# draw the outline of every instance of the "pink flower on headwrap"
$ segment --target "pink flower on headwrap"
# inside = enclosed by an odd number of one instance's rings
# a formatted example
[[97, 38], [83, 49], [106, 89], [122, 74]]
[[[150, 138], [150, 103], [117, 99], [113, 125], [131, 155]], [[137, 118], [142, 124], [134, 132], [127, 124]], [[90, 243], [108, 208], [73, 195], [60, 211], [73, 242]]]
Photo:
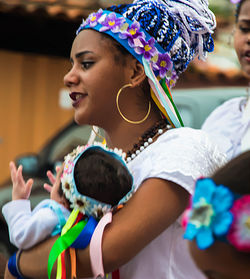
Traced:
[[250, 195], [245, 195], [234, 202], [233, 206], [230, 211], [231, 211], [234, 217], [230, 230], [227, 236], [227, 237], [229, 241], [237, 250], [246, 252], [250, 252]]

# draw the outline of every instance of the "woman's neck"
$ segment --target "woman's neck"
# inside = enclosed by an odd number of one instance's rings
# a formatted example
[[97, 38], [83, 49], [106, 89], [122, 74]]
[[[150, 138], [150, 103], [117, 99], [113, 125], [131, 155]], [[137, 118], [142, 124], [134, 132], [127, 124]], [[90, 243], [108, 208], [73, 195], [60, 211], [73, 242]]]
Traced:
[[161, 119], [161, 117], [158, 113], [153, 115], [141, 124], [132, 124], [128, 123], [123, 120], [120, 121], [119, 125], [116, 125], [116, 127], [112, 127], [112, 129], [108, 130], [107, 128], [105, 136], [107, 143], [107, 145], [111, 148], [116, 148], [114, 147], [120, 148], [125, 152], [132, 149], [134, 145], [138, 142], [140, 137], [144, 134], [144, 132], [150, 128], [155, 125], [155, 123]]

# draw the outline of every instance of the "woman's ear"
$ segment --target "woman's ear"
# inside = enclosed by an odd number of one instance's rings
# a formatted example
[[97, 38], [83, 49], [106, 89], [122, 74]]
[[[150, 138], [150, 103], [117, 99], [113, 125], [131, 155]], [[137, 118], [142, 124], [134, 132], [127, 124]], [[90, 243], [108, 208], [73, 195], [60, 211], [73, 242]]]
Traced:
[[134, 59], [132, 63], [133, 63], [133, 72], [131, 76], [130, 82], [132, 85], [132, 87], [136, 87], [138, 86], [145, 80], [146, 76], [145, 71], [143, 66], [138, 60]]

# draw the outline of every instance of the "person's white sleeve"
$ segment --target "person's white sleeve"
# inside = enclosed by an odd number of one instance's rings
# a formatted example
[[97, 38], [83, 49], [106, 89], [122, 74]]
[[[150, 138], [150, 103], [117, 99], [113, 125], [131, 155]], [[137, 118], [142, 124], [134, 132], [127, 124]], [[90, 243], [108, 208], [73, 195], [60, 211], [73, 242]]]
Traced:
[[16, 200], [10, 202], [3, 206], [2, 211], [4, 217], [8, 225], [9, 231], [10, 240], [14, 245], [20, 249], [28, 249], [49, 236], [58, 222], [58, 219], [56, 215], [51, 209], [47, 208], [40, 208], [32, 214], [29, 200]]
[[237, 150], [241, 140], [243, 134], [245, 129], [242, 120], [242, 111], [241, 107], [245, 105], [246, 99], [245, 97], [239, 97], [228, 100], [224, 103], [216, 108], [207, 118], [203, 124], [201, 128], [204, 131], [208, 134], [212, 141], [218, 145], [221, 151], [227, 154], [228, 159], [230, 159], [237, 155]]
[[209, 176], [216, 170], [226, 162], [226, 156], [220, 152], [216, 145], [211, 142], [205, 133], [200, 130], [196, 130], [189, 128], [178, 128], [166, 132], [165, 140], [164, 138], [159, 139], [154, 148], [154, 152], [143, 161], [142, 165], [151, 170], [147, 177], [156, 177], [171, 181], [186, 189], [191, 194], [193, 194], [195, 182], [195, 180], [201, 177]]

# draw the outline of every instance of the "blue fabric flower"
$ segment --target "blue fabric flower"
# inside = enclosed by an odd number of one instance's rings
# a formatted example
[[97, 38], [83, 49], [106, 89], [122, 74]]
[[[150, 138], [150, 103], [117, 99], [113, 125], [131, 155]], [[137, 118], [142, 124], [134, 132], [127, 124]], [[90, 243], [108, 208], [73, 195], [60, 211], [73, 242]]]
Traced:
[[199, 179], [196, 184], [195, 194], [194, 194], [192, 202], [192, 206], [189, 214], [189, 218], [184, 238], [191, 240], [196, 239], [197, 244], [200, 249], [205, 249], [212, 245], [216, 236], [219, 237], [225, 235], [228, 231], [233, 220], [233, 215], [229, 210], [232, 206], [234, 198], [232, 192], [227, 188], [223, 186], [216, 186], [212, 179], [208, 178], [203, 179]]

